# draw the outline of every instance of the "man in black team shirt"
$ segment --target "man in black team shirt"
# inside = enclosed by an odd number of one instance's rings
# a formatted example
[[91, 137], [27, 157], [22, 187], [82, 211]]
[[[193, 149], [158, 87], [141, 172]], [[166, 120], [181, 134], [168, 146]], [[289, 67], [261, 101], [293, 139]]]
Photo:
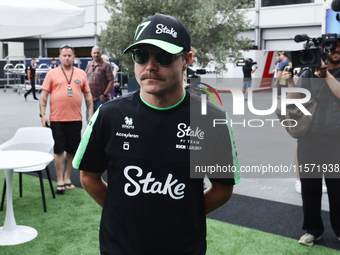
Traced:
[[[233, 185], [239, 182], [241, 178], [235, 178], [233, 172], [226, 174], [224, 179], [211, 179], [212, 186], [203, 192], [203, 178], [190, 178], [193, 165], [198, 163], [202, 166], [204, 158], [211, 159], [216, 158], [215, 151], [223, 152], [223, 156], [216, 161], [220, 165], [238, 168], [239, 164], [232, 131], [225, 124], [213, 129], [213, 119], [225, 119], [226, 114], [209, 103], [207, 107], [207, 116], [200, 115], [201, 105], [200, 98], [183, 89], [183, 72], [187, 67], [192, 57], [190, 50], [190, 36], [184, 25], [175, 17], [158, 14], [141, 22], [136, 31], [134, 41], [123, 53], [131, 52], [135, 65], [135, 75], [140, 86], [140, 90], [104, 104], [97, 110], [87, 128], [73, 162], [74, 167], [81, 170], [80, 176], [83, 187], [103, 209], [100, 230], [100, 246], [101, 254], [206, 254], [206, 214], [220, 207], [230, 199], [233, 189]], [[107, 184], [102, 178], [102, 173], [107, 170]], [[207, 142], [212, 142], [214, 146], [208, 147]]]
[[31, 89], [27, 91], [24, 95], [25, 100], [27, 101], [27, 97], [32, 91], [34, 101], [38, 101], [38, 99], [36, 96], [36, 92], [35, 85], [36, 83], [35, 78], [37, 78], [39, 83], [40, 83], [40, 80], [36, 72], [36, 62], [35, 58], [32, 58], [31, 61], [30, 65], [26, 66], [26, 70], [28, 82], [31, 86]]

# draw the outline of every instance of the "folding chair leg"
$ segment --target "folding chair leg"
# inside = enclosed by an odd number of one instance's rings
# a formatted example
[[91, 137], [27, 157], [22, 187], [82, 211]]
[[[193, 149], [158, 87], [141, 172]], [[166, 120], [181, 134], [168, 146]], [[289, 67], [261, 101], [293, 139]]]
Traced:
[[43, 179], [41, 171], [38, 171], [38, 173], [40, 181], [41, 190], [42, 198], [43, 202], [44, 212], [47, 212], [46, 205], [44, 190]]
[[19, 189], [20, 197], [22, 197], [22, 174], [23, 173], [19, 172]]
[[48, 166], [47, 165], [46, 170], [47, 175], [51, 190], [53, 198], [55, 198], [55, 194], [54, 189], [53, 187], [51, 178]]
[[3, 211], [3, 207], [5, 198], [6, 190], [6, 178], [4, 181], [3, 190], [1, 204], [0, 211]]

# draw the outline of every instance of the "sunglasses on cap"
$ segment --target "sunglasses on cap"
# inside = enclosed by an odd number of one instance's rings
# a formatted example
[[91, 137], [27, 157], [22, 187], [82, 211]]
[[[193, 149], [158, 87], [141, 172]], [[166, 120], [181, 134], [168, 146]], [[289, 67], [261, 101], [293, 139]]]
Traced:
[[[183, 54], [183, 52], [181, 52], [177, 54], [172, 54], [162, 50], [154, 54], [154, 57], [158, 65], [159, 64], [161, 66], [167, 66], [171, 65], [175, 58]], [[141, 65], [145, 64], [149, 61], [150, 57], [150, 53], [148, 51], [139, 49], [136, 49], [131, 52], [134, 62]]]
[[71, 48], [73, 50], [75, 49], [69, 44], [65, 44], [61, 46], [60, 49], [61, 50], [64, 48]]

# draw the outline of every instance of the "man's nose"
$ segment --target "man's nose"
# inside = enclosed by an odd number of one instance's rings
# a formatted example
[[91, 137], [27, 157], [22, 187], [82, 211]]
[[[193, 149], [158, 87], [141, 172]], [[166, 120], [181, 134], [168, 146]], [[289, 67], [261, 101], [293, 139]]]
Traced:
[[150, 54], [150, 56], [146, 64], [147, 64], [147, 65], [146, 69], [149, 70], [153, 70], [157, 68], [158, 66], [157, 60], [156, 62], [154, 55], [155, 56], [154, 54]]

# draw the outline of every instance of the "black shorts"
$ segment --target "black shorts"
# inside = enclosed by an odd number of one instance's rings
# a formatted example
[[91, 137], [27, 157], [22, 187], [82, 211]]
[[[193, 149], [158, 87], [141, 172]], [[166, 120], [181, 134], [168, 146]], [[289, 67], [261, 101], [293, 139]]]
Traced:
[[65, 151], [71, 154], [75, 154], [80, 142], [81, 138], [82, 121], [75, 121], [73, 122], [51, 122], [51, 125], [50, 125], [55, 143], [54, 146], [54, 153], [57, 154], [61, 153]]

